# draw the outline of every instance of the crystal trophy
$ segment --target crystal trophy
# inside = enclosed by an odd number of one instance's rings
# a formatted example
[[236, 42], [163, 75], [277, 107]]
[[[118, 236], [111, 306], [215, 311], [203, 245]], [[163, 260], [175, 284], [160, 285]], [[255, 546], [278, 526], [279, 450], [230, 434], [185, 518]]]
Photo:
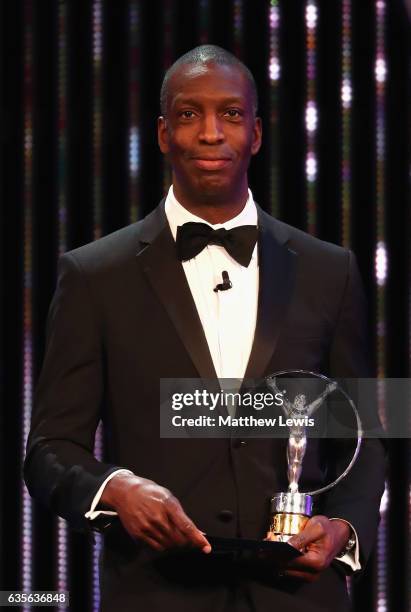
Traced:
[[[289, 425], [289, 435], [287, 447], [287, 463], [288, 491], [276, 493], [271, 499], [271, 520], [266, 539], [275, 542], [286, 542], [292, 536], [303, 530], [306, 523], [313, 515], [313, 498], [337, 485], [350, 471], [357, 459], [360, 449], [363, 435], [361, 421], [355, 404], [345, 391], [334, 381], [320, 374], [301, 370], [289, 370], [275, 373], [265, 379], [267, 386], [277, 394], [281, 394], [278, 377], [288, 375], [293, 376], [297, 375], [321, 379], [325, 384], [324, 391], [308, 404], [306, 395], [302, 393], [297, 394], [292, 403], [284, 397], [281, 407]], [[316, 412], [324, 402], [337, 388], [343, 394], [353, 410], [356, 419], [357, 431], [357, 442], [353, 456], [345, 470], [332, 482], [315, 491], [303, 492], [299, 491], [299, 483], [305, 454], [307, 446], [307, 434], [306, 427], [303, 423]]]

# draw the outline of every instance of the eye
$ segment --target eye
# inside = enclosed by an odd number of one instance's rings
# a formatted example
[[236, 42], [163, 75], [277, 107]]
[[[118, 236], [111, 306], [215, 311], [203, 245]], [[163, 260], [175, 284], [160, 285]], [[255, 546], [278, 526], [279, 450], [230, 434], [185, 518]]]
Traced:
[[231, 108], [232, 109], [228, 109], [225, 113], [231, 119], [238, 119], [242, 117], [243, 113], [239, 109]]
[[180, 113], [179, 116], [184, 119], [192, 119], [195, 115], [193, 111], [189, 110], [185, 110]]

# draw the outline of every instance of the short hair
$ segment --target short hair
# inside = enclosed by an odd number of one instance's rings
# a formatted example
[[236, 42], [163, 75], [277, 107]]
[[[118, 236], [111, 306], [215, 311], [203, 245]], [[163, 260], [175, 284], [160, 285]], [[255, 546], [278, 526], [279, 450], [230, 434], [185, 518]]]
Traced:
[[253, 111], [255, 115], [258, 107], [258, 97], [256, 84], [252, 73], [244, 63], [231, 53], [221, 47], [214, 45], [202, 45], [194, 48], [189, 51], [176, 60], [166, 72], [163, 79], [160, 95], [160, 107], [162, 115], [166, 115], [169, 92], [169, 81], [173, 74], [183, 65], [196, 65], [212, 63], [225, 66], [235, 66], [240, 70], [246, 79], [251, 89]]

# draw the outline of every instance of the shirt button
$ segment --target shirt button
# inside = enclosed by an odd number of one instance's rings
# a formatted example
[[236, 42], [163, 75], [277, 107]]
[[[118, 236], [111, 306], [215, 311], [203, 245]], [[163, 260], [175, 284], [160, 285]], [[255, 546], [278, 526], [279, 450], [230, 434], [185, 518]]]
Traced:
[[218, 514], [218, 518], [223, 522], [230, 522], [233, 520], [234, 516], [233, 512], [231, 510], [225, 509], [226, 510], [221, 510]]

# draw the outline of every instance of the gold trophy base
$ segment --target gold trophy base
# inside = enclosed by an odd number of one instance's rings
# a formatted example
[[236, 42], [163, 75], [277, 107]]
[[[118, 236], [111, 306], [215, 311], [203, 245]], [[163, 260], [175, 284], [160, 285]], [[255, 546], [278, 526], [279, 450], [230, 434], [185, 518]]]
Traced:
[[291, 536], [296, 534], [303, 530], [305, 525], [309, 519], [307, 516], [298, 514], [286, 513], [278, 513], [272, 516], [272, 521], [267, 535], [267, 539], [273, 541], [287, 541]]
[[271, 521], [266, 540], [282, 542], [287, 542], [291, 537], [304, 529], [306, 523], [312, 515], [312, 496], [307, 493], [301, 493], [297, 491], [287, 491], [289, 492], [277, 493], [271, 500]]

